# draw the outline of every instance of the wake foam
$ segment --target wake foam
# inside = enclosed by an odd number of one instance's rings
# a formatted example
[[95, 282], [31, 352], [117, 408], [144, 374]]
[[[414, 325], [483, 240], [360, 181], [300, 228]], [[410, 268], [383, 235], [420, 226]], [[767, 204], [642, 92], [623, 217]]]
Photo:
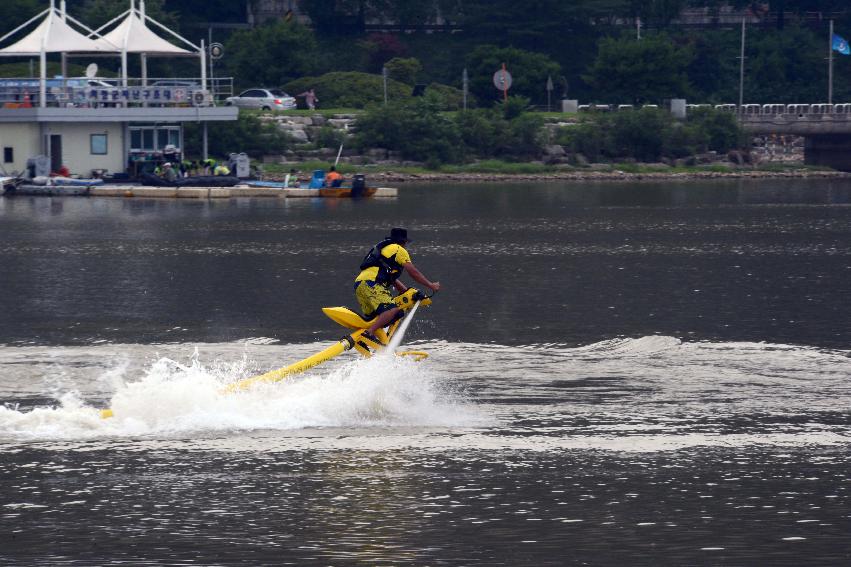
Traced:
[[105, 406], [113, 409], [115, 417], [101, 420], [98, 407], [85, 403], [78, 391], [68, 391], [55, 396], [57, 405], [22, 411], [13, 405], [0, 406], [0, 438], [31, 439], [75, 439], [108, 436], [161, 435], [261, 429], [287, 430], [317, 427], [362, 427], [447, 426], [468, 425], [481, 420], [472, 406], [437, 373], [404, 357], [376, 357], [351, 361], [335, 366], [327, 365], [280, 383], [262, 384], [245, 392], [227, 394], [222, 391], [229, 382], [257, 373], [247, 356], [235, 361], [216, 361], [205, 367], [196, 351], [189, 364], [182, 364], [166, 357], [159, 358], [146, 369], [141, 379], [118, 380], [114, 370], [108, 373], [116, 388]]

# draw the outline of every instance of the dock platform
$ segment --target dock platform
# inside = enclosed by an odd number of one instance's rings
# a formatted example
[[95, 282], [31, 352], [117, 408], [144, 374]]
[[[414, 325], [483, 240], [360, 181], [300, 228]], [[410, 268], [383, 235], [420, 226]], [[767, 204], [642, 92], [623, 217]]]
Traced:
[[[15, 195], [123, 197], [128, 198], [177, 198], [216, 199], [246, 197], [287, 198], [320, 198], [319, 189], [273, 188], [239, 185], [232, 187], [160, 187], [121, 185], [105, 185], [88, 187], [72, 186], [55, 186], [21, 185], [14, 191]], [[378, 188], [370, 198], [390, 198], [398, 196], [398, 188]]]

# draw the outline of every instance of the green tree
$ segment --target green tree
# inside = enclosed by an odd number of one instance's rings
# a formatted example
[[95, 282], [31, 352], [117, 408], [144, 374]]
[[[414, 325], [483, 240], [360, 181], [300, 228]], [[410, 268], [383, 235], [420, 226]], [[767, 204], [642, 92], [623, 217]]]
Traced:
[[239, 30], [231, 36], [226, 45], [226, 66], [239, 86], [278, 86], [302, 76], [311, 74], [316, 66], [316, 44], [312, 31], [294, 22], [279, 21], [270, 23], [251, 30]]
[[[2, 32], [0, 36], [4, 35], [36, 15], [40, 11], [44, 9], [44, 5], [38, 0], [3, 0], [0, 4], [0, 22], [2, 22]], [[14, 38], [19, 39], [17, 35]]]
[[[285, 84], [284, 89], [291, 93], [297, 94], [311, 88], [315, 90], [321, 108], [333, 108], [337, 107], [362, 108], [370, 104], [384, 103], [383, 76], [357, 72], [334, 72], [317, 77], [305, 76]], [[392, 101], [410, 98], [411, 87], [390, 79], [387, 81], [388, 99]]]
[[[84, 24], [95, 29], [105, 24], [129, 8], [129, 3], [125, 0], [86, 0], [78, 6], [69, 2], [69, 11]], [[165, 0], [146, 0], [146, 15], [171, 28], [176, 28], [179, 23], [178, 13], [165, 10]]]
[[502, 97], [502, 93], [493, 85], [493, 75], [504, 63], [513, 80], [509, 94], [526, 97], [534, 101], [546, 101], [546, 86], [548, 76], [556, 77], [560, 75], [560, 66], [546, 55], [513, 48], [501, 48], [491, 45], [482, 45], [472, 51], [467, 60], [470, 79], [470, 90], [482, 100], [495, 100]]
[[607, 103], [640, 103], [649, 102], [658, 103], [667, 98], [685, 98], [692, 92], [686, 71], [694, 56], [689, 46], [676, 46], [667, 35], [663, 34], [643, 38], [639, 41], [625, 34], [618, 39], [609, 37], [601, 39], [598, 45], [598, 54], [583, 79], [595, 88], [598, 93], [603, 93]]
[[[795, 26], [787, 26], [783, 32], [775, 31], [762, 34], [752, 34], [747, 46], [745, 74], [745, 102], [813, 102], [826, 98], [827, 88], [826, 40], [817, 36], [810, 30]], [[840, 65], [845, 61], [837, 60]]]

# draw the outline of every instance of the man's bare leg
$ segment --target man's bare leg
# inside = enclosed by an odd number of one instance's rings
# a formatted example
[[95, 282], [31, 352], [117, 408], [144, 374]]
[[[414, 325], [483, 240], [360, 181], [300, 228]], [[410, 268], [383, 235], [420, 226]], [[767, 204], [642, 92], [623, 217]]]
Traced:
[[377, 330], [386, 326], [394, 319], [401, 310], [399, 307], [395, 307], [380, 314], [371, 325], [368, 330], [369, 333], [374, 335]]

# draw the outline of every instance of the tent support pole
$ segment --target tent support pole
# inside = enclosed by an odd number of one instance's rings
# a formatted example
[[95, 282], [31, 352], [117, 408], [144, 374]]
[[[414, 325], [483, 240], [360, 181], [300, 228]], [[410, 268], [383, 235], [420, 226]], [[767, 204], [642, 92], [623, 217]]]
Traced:
[[202, 159], [207, 161], [208, 157], [208, 121], [203, 121], [202, 124]]

